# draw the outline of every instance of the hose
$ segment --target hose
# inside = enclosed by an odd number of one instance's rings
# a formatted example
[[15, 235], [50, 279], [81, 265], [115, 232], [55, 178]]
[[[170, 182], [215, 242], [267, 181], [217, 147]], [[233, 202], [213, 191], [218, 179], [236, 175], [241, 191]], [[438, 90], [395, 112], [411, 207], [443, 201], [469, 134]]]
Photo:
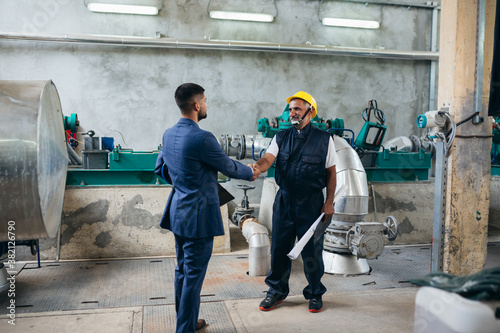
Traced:
[[68, 156], [73, 165], [82, 165], [82, 160], [80, 156], [78, 156], [78, 155], [69, 144], [70, 143], [66, 142], [68, 154]]

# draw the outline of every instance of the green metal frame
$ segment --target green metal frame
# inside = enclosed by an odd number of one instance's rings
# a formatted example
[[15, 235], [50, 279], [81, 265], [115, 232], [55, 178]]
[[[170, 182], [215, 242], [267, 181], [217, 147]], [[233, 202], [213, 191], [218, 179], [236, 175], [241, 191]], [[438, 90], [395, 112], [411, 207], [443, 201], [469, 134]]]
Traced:
[[[109, 155], [109, 169], [84, 169], [81, 167], [69, 167], [67, 172], [66, 185], [69, 186], [126, 186], [130, 185], [151, 186], [172, 186], [164, 180], [156, 175], [154, 170], [159, 150], [151, 151], [139, 151], [135, 152], [130, 149], [123, 149], [117, 145]], [[230, 181], [229, 177], [219, 173], [218, 178], [219, 183]]]
[[386, 149], [382, 152], [376, 153], [375, 167], [365, 167], [368, 182], [395, 182], [418, 181], [423, 181], [428, 180], [429, 169], [431, 168], [431, 154], [421, 150], [418, 152], [392, 152]]

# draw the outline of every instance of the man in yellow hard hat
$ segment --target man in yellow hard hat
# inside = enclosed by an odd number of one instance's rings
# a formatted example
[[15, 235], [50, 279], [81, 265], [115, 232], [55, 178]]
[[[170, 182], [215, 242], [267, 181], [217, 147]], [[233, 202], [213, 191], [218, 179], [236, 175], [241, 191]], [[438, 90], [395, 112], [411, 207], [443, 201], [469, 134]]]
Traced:
[[[325, 213], [323, 224], [334, 214], [333, 202], [336, 185], [336, 166], [337, 156], [333, 140], [330, 134], [313, 126], [310, 121], [317, 115], [317, 103], [311, 95], [303, 91], [299, 91], [294, 95], [287, 98], [290, 120], [294, 126], [276, 133], [265, 155], [254, 164], [254, 180], [260, 172], [266, 172], [276, 159], [276, 168], [275, 179], [280, 188], [276, 195], [273, 210], [271, 260], [271, 270], [265, 280], [269, 288], [266, 298], [260, 303], [259, 309], [263, 311], [271, 310], [285, 299], [289, 292], [289, 278], [291, 270], [291, 260], [286, 256], [294, 246], [296, 237], [301, 238], [321, 213]], [[304, 297], [309, 300], [309, 312], [319, 312], [323, 309], [322, 296], [327, 290], [321, 281], [324, 272], [324, 265], [322, 257], [323, 235], [318, 241], [310, 240], [301, 253], [304, 264], [304, 270], [308, 283], [303, 292]], [[324, 201], [323, 190], [326, 186], [327, 196]]]

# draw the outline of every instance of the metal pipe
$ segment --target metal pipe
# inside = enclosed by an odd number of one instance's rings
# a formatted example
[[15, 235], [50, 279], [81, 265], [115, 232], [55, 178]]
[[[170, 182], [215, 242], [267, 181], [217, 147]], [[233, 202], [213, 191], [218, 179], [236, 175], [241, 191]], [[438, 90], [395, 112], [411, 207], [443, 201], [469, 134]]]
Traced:
[[57, 237], [56, 252], [56, 261], [57, 263], [60, 259], [60, 254], [61, 236], [61, 231], [62, 225], [61, 223], [58, 229]]
[[182, 40], [170, 38], [155, 38], [126, 36], [94, 35], [69, 34], [67, 35], [35, 35], [0, 32], [0, 39], [9, 40], [18, 40], [44, 42], [85, 44], [110, 45], [133, 47], [172, 48], [185, 49], [218, 50], [245, 51], [270, 52], [309, 54], [341, 56], [346, 56], [391, 59], [412, 60], [426, 60], [435, 61], [439, 59], [439, 52], [419, 51], [407, 51], [345, 47], [318, 45], [306, 45], [286, 43], [252, 42], [212, 40]]
[[241, 225], [242, 232], [244, 236], [249, 244], [249, 276], [265, 276], [269, 273], [270, 267], [270, 242], [267, 228], [259, 223], [255, 218], [249, 218], [242, 222]]
[[482, 112], [483, 86], [484, 55], [485, 30], [486, 10], [486, 0], [479, 0], [478, 7], [477, 37], [476, 38], [477, 42], [476, 53], [476, 82], [474, 94], [475, 109], [473, 110], [476, 112]]
[[377, 218], [377, 213], [376, 200], [374, 188], [373, 184], [370, 184], [371, 189], [372, 193], [373, 202], [374, 210], [374, 219], [375, 221], [379, 220]]
[[[430, 75], [429, 96], [429, 110], [434, 110], [436, 106], [436, 89], [435, 84], [437, 73], [437, 61], [431, 61]], [[434, 8], [432, 14], [431, 37], [431, 52], [435, 52], [437, 49], [438, 37], [437, 39], [438, 25], [438, 20], [439, 14], [437, 8]]]

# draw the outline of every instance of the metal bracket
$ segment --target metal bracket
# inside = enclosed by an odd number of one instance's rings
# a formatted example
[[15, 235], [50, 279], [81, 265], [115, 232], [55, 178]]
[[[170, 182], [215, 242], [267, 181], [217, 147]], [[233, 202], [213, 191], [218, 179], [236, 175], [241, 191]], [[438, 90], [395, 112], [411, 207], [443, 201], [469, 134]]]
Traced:
[[447, 164], [447, 159], [444, 155], [444, 142], [440, 141], [435, 142], [436, 154], [435, 188], [434, 199], [433, 233], [431, 249], [431, 272], [439, 272], [443, 271], [443, 254], [444, 246], [443, 242], [444, 234], [445, 204], [446, 195], [446, 186]]

